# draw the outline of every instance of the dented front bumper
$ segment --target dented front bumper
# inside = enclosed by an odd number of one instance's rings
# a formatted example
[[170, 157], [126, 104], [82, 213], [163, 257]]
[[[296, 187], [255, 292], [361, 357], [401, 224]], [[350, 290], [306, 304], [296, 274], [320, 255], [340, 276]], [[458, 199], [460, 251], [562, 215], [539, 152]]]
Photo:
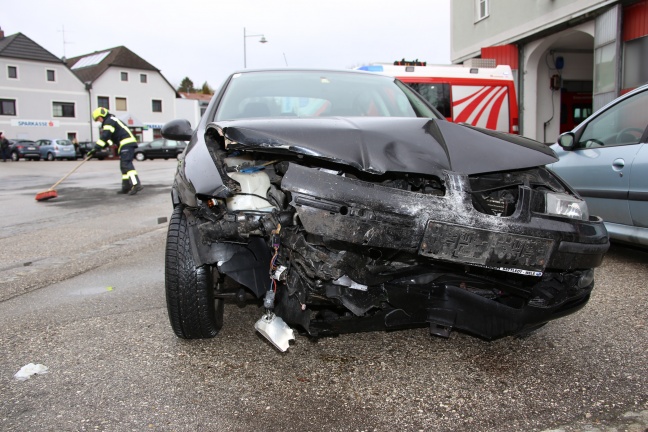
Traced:
[[[197, 263], [215, 264], [221, 273], [230, 276], [260, 299], [275, 282], [277, 294], [273, 313], [288, 324], [302, 328], [312, 336], [385, 329], [397, 329], [429, 325], [432, 334], [446, 336], [454, 328], [488, 339], [494, 339], [523, 332], [580, 309], [587, 303], [593, 286], [593, 268], [600, 265], [610, 243], [600, 218], [590, 217], [588, 221], [568, 219], [538, 212], [539, 192], [521, 185], [515, 210], [508, 216], [487, 215], [473, 207], [469, 178], [456, 173], [445, 172], [443, 195], [429, 195], [402, 190], [291, 163], [281, 181], [281, 188], [291, 199], [284, 210], [232, 219], [232, 229], [223, 229], [223, 220], [209, 221], [188, 211]], [[271, 271], [275, 258], [287, 264], [279, 278]], [[273, 239], [267, 228], [282, 224], [281, 236]], [[282, 339], [272, 343], [286, 347], [288, 335], [282, 331]], [[335, 313], [321, 313], [330, 307]]]
[[478, 212], [471, 203], [470, 187], [466, 176], [446, 172], [446, 193], [443, 197], [412, 193], [330, 174], [319, 170], [292, 165], [282, 181], [282, 187], [292, 193], [294, 205], [300, 220], [308, 232], [368, 247], [383, 247], [413, 251], [431, 259], [455, 263], [480, 266], [539, 277], [546, 268], [561, 270], [597, 267], [610, 245], [606, 230], [599, 217], [592, 217], [587, 221], [559, 218], [531, 211], [534, 191], [522, 186], [517, 210], [509, 217], [492, 216]]

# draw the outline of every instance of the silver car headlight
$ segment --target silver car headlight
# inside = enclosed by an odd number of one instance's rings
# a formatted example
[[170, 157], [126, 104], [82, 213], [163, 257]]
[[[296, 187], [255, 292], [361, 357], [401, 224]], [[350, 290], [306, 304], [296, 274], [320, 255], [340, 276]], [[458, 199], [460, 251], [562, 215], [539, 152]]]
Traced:
[[585, 201], [568, 194], [556, 193], [547, 192], [546, 195], [545, 213], [560, 216], [587, 221], [589, 218], [589, 214], [587, 205]]

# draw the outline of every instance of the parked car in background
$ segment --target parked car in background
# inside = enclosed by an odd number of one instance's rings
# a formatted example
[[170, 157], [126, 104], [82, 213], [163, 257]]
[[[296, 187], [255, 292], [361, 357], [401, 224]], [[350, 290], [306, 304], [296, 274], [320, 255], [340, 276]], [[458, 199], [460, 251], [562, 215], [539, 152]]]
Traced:
[[18, 140], [10, 140], [10, 149], [9, 147], [10, 156], [13, 161], [17, 161], [21, 159], [32, 160], [40, 160], [41, 158], [39, 148], [35, 142], [30, 140], [16, 139]]
[[589, 214], [586, 202], [545, 166], [558, 160], [550, 147], [520, 136], [448, 121], [419, 94], [395, 78], [366, 72], [284, 69], [243, 71], [230, 75], [194, 131], [187, 120], [174, 120], [164, 125], [161, 132], [166, 139], [191, 141], [177, 169], [170, 196], [174, 207], [168, 228], [165, 259], [166, 297], [170, 324], [178, 338], [213, 338], [222, 327], [224, 300], [255, 298], [264, 308], [254, 328], [281, 351], [287, 350], [297, 328], [313, 337], [355, 332], [428, 326], [431, 334], [446, 337], [455, 329], [489, 340], [531, 331], [550, 321], [575, 312], [587, 303], [594, 285], [594, 268], [600, 265], [610, 243], [601, 219]]
[[[96, 143], [91, 141], [85, 141], [83, 142], [79, 142], [76, 154], [76, 158], [85, 158], [88, 152], [94, 149]], [[111, 156], [111, 148], [104, 148], [104, 149], [97, 151], [93, 154], [93, 159], [103, 160]]]
[[559, 161], [548, 166], [571, 185], [587, 201], [590, 212], [602, 217], [612, 239], [643, 246], [648, 246], [648, 85], [644, 85], [616, 99], [593, 114], [571, 131], [561, 135], [557, 143], [552, 146], [559, 157]]
[[61, 160], [61, 159], [74, 160], [76, 159], [76, 151], [72, 142], [67, 139], [41, 139], [36, 142], [39, 147], [39, 150], [41, 158], [51, 161], [56, 159]]
[[183, 152], [186, 146], [186, 142], [182, 141], [167, 139], [161, 138], [163, 139], [158, 139], [145, 143], [140, 143], [135, 152], [135, 156], [136, 160], [141, 161], [148, 159], [155, 159], [164, 158], [162, 159], [176, 158]]

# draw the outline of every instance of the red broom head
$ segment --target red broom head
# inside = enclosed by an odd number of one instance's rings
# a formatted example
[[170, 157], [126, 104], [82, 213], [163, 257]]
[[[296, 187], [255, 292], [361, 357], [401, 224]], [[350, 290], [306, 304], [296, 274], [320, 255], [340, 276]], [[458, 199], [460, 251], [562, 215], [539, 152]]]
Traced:
[[43, 201], [58, 197], [56, 190], [49, 190], [47, 191], [41, 192], [36, 195], [35, 199], [38, 201]]

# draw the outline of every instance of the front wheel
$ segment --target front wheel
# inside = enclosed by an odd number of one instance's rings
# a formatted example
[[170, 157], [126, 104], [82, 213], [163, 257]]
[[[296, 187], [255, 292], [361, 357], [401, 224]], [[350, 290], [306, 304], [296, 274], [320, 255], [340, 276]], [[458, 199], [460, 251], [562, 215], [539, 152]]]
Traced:
[[145, 159], [145, 157], [143, 153], [136, 153], [135, 155], [135, 159], [138, 161], [144, 161]]
[[217, 273], [212, 275], [212, 267], [208, 265], [196, 266], [193, 258], [187, 221], [183, 211], [183, 206], [177, 206], [174, 210], [170, 221], [167, 236], [165, 264], [165, 288], [168, 313], [172, 329], [179, 338], [190, 339], [210, 338], [217, 335], [223, 324], [224, 304], [222, 299], [215, 299], [214, 292], [222, 282]]

